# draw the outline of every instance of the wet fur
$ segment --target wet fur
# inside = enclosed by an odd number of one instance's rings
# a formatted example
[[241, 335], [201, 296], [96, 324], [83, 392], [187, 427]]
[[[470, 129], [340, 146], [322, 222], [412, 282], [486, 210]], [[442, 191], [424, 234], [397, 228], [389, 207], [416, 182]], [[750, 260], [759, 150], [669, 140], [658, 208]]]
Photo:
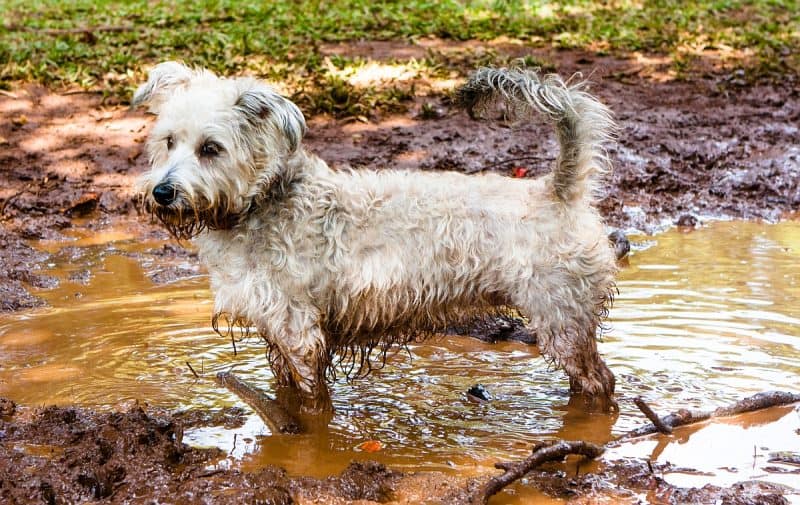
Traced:
[[[476, 112], [498, 101], [522, 118], [539, 111], [555, 121], [562, 150], [553, 173], [535, 180], [516, 180], [492, 174], [473, 176], [447, 172], [365, 171], [334, 171], [299, 143], [306, 126], [298, 108], [267, 86], [251, 79], [226, 79], [170, 62], [158, 66], [135, 96], [134, 103], [147, 103], [159, 117], [148, 142], [152, 169], [140, 180], [146, 206], [179, 238], [193, 237], [209, 270], [215, 298], [214, 327], [224, 333], [237, 327], [252, 329], [267, 342], [269, 360], [279, 384], [299, 389], [314, 408], [327, 403], [327, 379], [338, 356], [354, 375], [371, 370], [371, 351], [377, 348], [384, 354], [396, 345], [423, 338], [481, 314], [515, 309], [525, 316], [543, 354], [569, 373], [572, 390], [611, 399], [615, 380], [597, 352], [595, 336], [610, 303], [617, 263], [594, 204], [602, 175], [609, 170], [603, 146], [613, 125], [607, 109], [577, 86], [568, 86], [555, 76], [544, 77], [522, 69], [481, 69], [458, 93], [463, 105]], [[169, 178], [179, 196], [174, 204], [161, 208], [151, 197], [153, 187]], [[222, 159], [204, 160], [192, 151], [210, 134], [225, 147]], [[167, 132], [181, 132], [177, 147], [167, 152], [162, 142]], [[220, 319], [231, 323], [220, 328]]]

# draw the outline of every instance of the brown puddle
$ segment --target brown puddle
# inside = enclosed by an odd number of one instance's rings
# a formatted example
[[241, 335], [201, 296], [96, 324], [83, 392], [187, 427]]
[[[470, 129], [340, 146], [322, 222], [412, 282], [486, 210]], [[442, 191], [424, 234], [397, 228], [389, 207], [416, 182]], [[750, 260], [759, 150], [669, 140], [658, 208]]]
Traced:
[[[675, 230], [653, 237], [632, 237], [636, 247], [618, 282], [620, 293], [611, 314], [611, 328], [599, 347], [618, 377], [619, 417], [587, 413], [569, 406], [565, 375], [551, 371], [533, 348], [517, 343], [486, 344], [470, 338], [444, 337], [415, 346], [391, 359], [385, 368], [360, 381], [337, 380], [332, 389], [336, 413], [328, 428], [302, 436], [272, 436], [257, 416], [250, 416], [241, 429], [198, 428], [185, 434], [187, 443], [220, 446], [248, 470], [275, 463], [296, 474], [323, 476], [341, 471], [352, 458], [371, 458], [402, 470], [437, 470], [464, 475], [487, 474], [496, 460], [527, 457], [532, 441], [553, 438], [579, 439], [604, 442], [645, 422], [629, 399], [641, 395], [661, 414], [684, 408], [709, 410], [763, 390], [800, 391], [800, 223], [718, 222], [688, 234]], [[234, 367], [238, 375], [268, 389], [272, 380], [259, 342], [239, 346], [235, 357], [230, 343], [210, 330], [211, 297], [204, 275], [165, 285], [154, 285], [147, 276], [163, 266], [135, 253], [162, 246], [161, 242], [140, 243], [122, 229], [102, 237], [78, 234], [72, 243], [40, 243], [36, 246], [57, 252], [46, 273], [60, 279], [59, 288], [37, 291], [53, 308], [0, 316], [0, 395], [25, 405], [70, 404], [107, 408], [133, 399], [174, 409], [245, 406], [211, 380], [216, 372]], [[798, 451], [800, 416], [796, 410], [784, 409], [751, 416], [737, 424], [721, 423], [626, 447], [627, 453], [611, 452], [609, 458], [625, 455], [653, 458], [700, 471], [703, 475], [675, 472], [664, 477], [675, 484], [697, 486], [710, 482], [721, 485], [756, 477], [797, 486], [798, 475], [763, 472], [770, 451]], [[520, 484], [496, 502], [550, 502], [538, 493]], [[467, 402], [464, 392], [475, 383], [483, 383], [495, 399], [489, 404]], [[382, 450], [365, 454], [358, 446], [369, 440], [381, 441]], [[203, 378], [197, 380], [186, 365], [187, 360]]]

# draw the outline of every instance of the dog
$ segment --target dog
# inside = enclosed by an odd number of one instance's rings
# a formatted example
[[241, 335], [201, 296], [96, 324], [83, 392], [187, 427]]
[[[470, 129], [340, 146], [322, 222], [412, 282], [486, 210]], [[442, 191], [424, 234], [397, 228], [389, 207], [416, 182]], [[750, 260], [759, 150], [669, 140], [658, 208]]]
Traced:
[[238, 326], [263, 337], [278, 386], [297, 391], [305, 409], [319, 410], [330, 404], [327, 383], [338, 359], [350, 363], [349, 372], [368, 373], [376, 348], [382, 351], [439, 332], [450, 325], [484, 314], [515, 312], [524, 317], [543, 355], [568, 373], [571, 391], [612, 406], [615, 378], [598, 353], [596, 337], [613, 297], [617, 265], [600, 216], [594, 205], [610, 164], [604, 147], [612, 136], [614, 125], [609, 109], [583, 90], [583, 85], [522, 68], [484, 68], [476, 71], [454, 96], [475, 117], [504, 104], [517, 121], [542, 113], [554, 123], [561, 149], [551, 173], [537, 179], [514, 179], [494, 174], [470, 175], [448, 172], [334, 170], [302, 146], [306, 125], [300, 108], [266, 84], [252, 78], [227, 78], [171, 61], [155, 66], [133, 96], [133, 106], [144, 104], [157, 116], [146, 143], [151, 168], [139, 178], [143, 204], [178, 240], [193, 239], [208, 270], [215, 301], [213, 325], [222, 335]]

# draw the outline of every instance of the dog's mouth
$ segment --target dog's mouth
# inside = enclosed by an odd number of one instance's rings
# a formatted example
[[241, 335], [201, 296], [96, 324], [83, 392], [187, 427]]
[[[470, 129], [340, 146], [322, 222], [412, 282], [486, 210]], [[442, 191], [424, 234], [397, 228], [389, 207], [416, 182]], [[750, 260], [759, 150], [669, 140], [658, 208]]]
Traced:
[[193, 205], [182, 198], [178, 198], [168, 205], [162, 205], [148, 197], [143, 199], [142, 204], [144, 211], [156, 218], [176, 240], [190, 240], [206, 230], [222, 230], [232, 228], [239, 220], [238, 215], [228, 211], [226, 205], [211, 206], [206, 202], [199, 202]]

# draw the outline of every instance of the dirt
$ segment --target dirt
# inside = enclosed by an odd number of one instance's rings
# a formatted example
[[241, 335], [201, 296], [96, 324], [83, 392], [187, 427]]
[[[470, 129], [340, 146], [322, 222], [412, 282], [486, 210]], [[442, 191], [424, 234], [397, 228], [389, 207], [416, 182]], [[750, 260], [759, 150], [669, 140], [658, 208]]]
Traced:
[[[118, 410], [104, 413], [72, 407], [19, 408], [9, 400], [0, 399], [0, 502], [11, 504], [42, 503], [57, 504], [93, 501], [103, 503], [180, 503], [193, 504], [256, 503], [261, 504], [324, 503], [329, 504], [420, 503], [461, 504], [489, 477], [464, 478], [432, 472], [400, 473], [370, 460], [354, 461], [340, 474], [323, 479], [290, 476], [282, 469], [269, 465], [254, 472], [244, 472], [230, 465], [223, 452], [214, 448], [195, 448], [182, 443], [184, 429], [212, 425], [235, 427], [241, 425], [243, 412], [235, 408], [209, 412], [193, 411], [174, 414], [135, 403]], [[563, 464], [554, 463], [526, 475], [526, 485], [535, 487], [551, 497], [563, 499], [576, 504], [632, 500], [646, 494], [651, 504], [721, 503], [735, 505], [787, 503], [784, 486], [762, 482], [742, 482], [727, 488], [709, 485], [702, 488], [681, 488], [671, 485], [660, 476], [665, 472], [679, 470], [668, 464], [654, 464], [637, 458], [602, 463], [598, 470], [577, 475], [565, 472]]]
[[599, 471], [573, 476], [569, 476], [553, 468], [533, 471], [527, 475], [529, 483], [551, 496], [568, 500], [575, 505], [597, 503], [598, 496], [605, 496], [607, 503], [620, 502], [630, 502], [643, 495], [647, 496], [648, 502], [655, 505], [714, 503], [729, 505], [781, 505], [790, 503], [784, 496], [788, 490], [783, 486], [766, 482], [752, 481], [737, 483], [728, 488], [711, 485], [707, 485], [701, 488], [682, 488], [671, 485], [660, 476], [665, 472], [678, 470], [669, 464], [656, 464], [643, 460], [630, 458], [603, 465]]
[[[691, 228], [709, 219], [723, 217], [776, 220], [800, 210], [800, 93], [797, 86], [756, 80], [707, 64], [708, 70], [689, 79], [676, 78], [662, 58], [637, 54], [622, 58], [580, 52], [535, 50], [536, 57], [565, 75], [580, 70], [591, 76], [592, 88], [613, 110], [620, 125], [617, 144], [609, 150], [615, 169], [600, 207], [611, 228], [652, 232], [670, 224]], [[0, 400], [0, 501], [7, 503], [66, 503], [96, 499], [111, 503], [162, 499], [192, 503], [256, 502], [263, 503], [378, 501], [414, 496], [409, 487], [437, 490], [437, 500], [456, 503], [465, 483], [441, 476], [400, 475], [373, 463], [355, 463], [341, 475], [327, 480], [288, 477], [280, 468], [266, 468], [255, 474], [214, 466], [219, 452], [188, 447], [181, 442], [181, 428], [203, 422], [203, 414], [172, 415], [139, 407], [123, 412], [104, 413], [68, 408], [49, 408], [34, 412]], [[142, 146], [151, 119], [99, 94], [55, 92], [29, 86], [0, 96], [0, 296], [2, 311], [24, 310], [44, 305], [35, 291], [55, 286], [57, 280], [42, 273], [50, 255], [32, 246], [33, 239], [64, 240], [73, 226], [101, 230], [121, 223], [137, 237], [167, 239], [166, 233], [137, 212], [135, 178], [147, 168]], [[552, 129], [543, 123], [513, 127], [474, 121], [452, 107], [446, 93], [432, 92], [409, 103], [406, 114], [372, 117], [368, 123], [320, 117], [310, 118], [306, 146], [334, 166], [383, 169], [456, 170], [472, 173], [488, 170], [531, 178], [546, 172], [557, 154]], [[518, 46], [492, 46], [489, 52], [476, 43], [459, 44], [424, 41], [418, 44], [374, 43], [322, 48], [329, 53], [352, 51], [376, 59], [419, 57], [435, 50], [444, 57], [474, 61], [475, 53], [521, 55], [531, 50]], [[572, 479], [550, 472], [552, 495], [584, 496], [595, 478], [660, 497], [667, 484], [647, 478], [619, 481], [629, 474], [612, 468], [608, 474]], [[153, 282], [168, 282], [197, 273], [192, 251], [173, 244], [137, 255], [143, 262], [157, 258], [165, 267], [152, 274]], [[703, 501], [691, 493], [716, 496], [724, 503], [783, 503], [779, 501], [749, 501], [748, 494], [775, 490], [669, 490], [663, 503]], [[471, 333], [491, 341], [513, 334], [530, 339], [513, 320], [489, 322]], [[236, 413], [229, 413], [212, 424], [236, 423]], [[431, 477], [438, 485], [424, 484]]]
[[[127, 411], [99, 413], [74, 408], [50, 407], [34, 411], [18, 411], [13, 418], [0, 421], [0, 502], [10, 504], [37, 503], [75, 503], [100, 500], [104, 503], [156, 502], [197, 504], [230, 503], [252, 503], [279, 505], [301, 502], [341, 503], [362, 500], [381, 503], [389, 497], [391, 483], [400, 477], [376, 462], [354, 462], [338, 476], [322, 480], [305, 477], [291, 478], [281, 468], [265, 467], [254, 473], [244, 473], [222, 464], [225, 454], [217, 449], [201, 449], [190, 447], [182, 442], [183, 430], [210, 420], [191, 416], [172, 416], [160, 410], [152, 410], [133, 404]], [[223, 413], [222, 419], [237, 413]]]

